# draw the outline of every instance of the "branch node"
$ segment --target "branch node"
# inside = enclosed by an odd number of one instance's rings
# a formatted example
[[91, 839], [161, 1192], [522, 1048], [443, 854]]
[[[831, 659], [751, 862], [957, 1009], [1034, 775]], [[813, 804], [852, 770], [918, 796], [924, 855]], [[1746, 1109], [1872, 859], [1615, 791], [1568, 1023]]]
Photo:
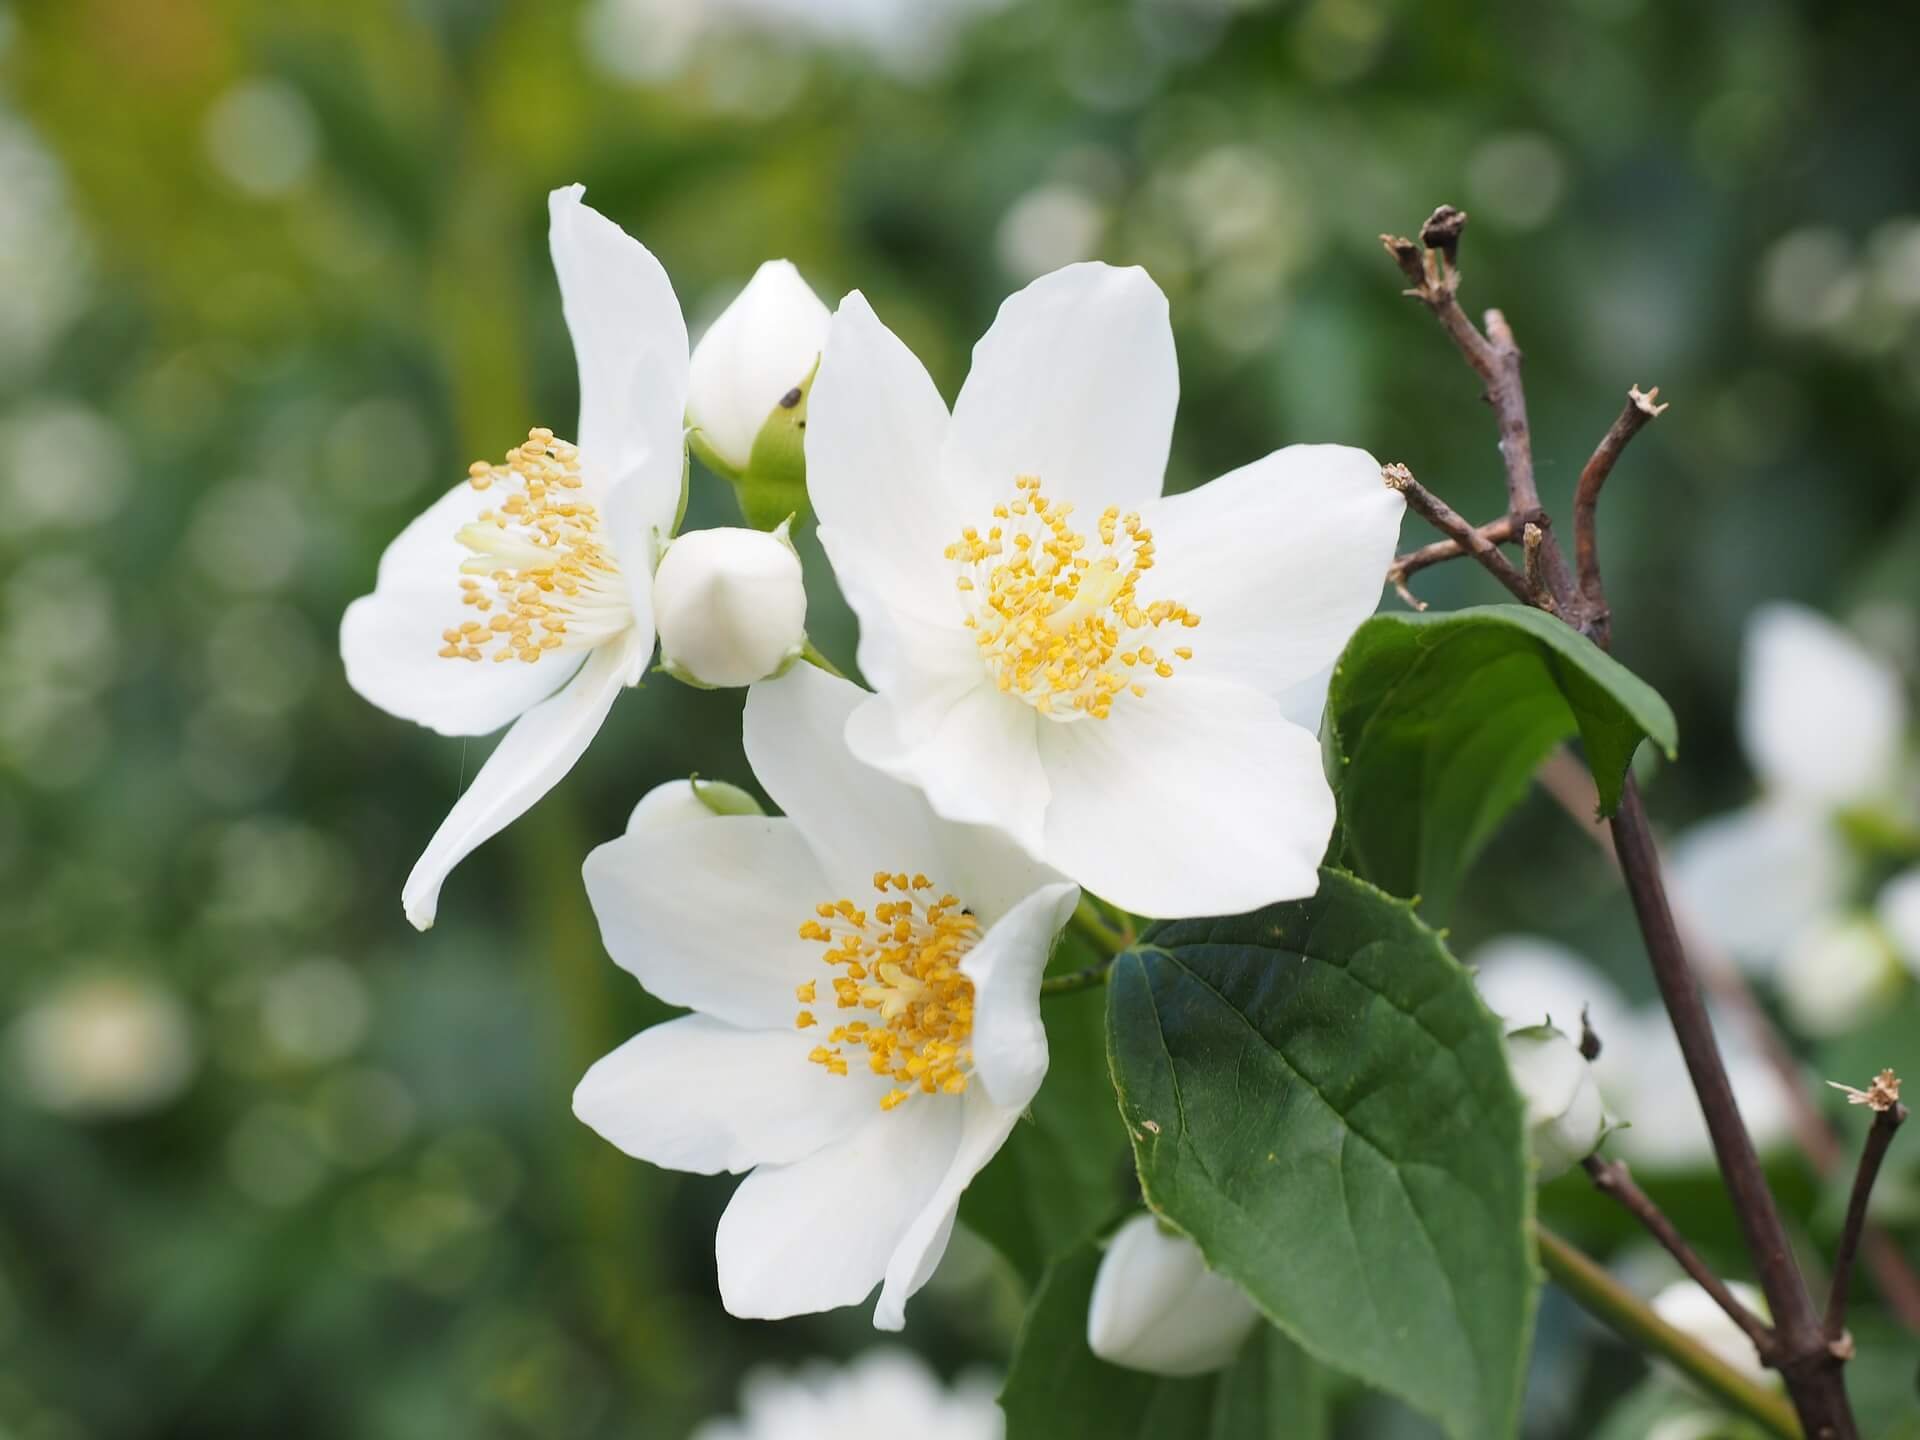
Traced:
[[1427, 248], [1441, 252], [1449, 264], [1457, 264], [1458, 242], [1468, 220], [1467, 213], [1450, 205], [1442, 204], [1434, 210], [1421, 229], [1420, 240]]

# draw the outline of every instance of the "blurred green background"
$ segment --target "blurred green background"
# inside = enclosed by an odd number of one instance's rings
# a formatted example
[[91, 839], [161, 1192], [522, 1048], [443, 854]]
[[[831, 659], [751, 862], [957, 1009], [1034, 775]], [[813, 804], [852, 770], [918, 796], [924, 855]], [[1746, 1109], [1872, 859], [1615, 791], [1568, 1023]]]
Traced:
[[[1400, 461], [1476, 518], [1502, 503], [1492, 426], [1471, 381], [1377, 246], [1445, 200], [1467, 207], [1466, 300], [1504, 306], [1526, 348], [1542, 488], [1556, 507], [1632, 381], [1674, 402], [1614, 477], [1604, 517], [1617, 652], [1674, 702], [1685, 750], [1651, 801], [1668, 827], [1734, 803], [1751, 787], [1730, 730], [1741, 620], [1760, 599], [1790, 595], [1858, 621], [1911, 663], [1920, 580], [1920, 91], [1920, 13], [1907, 6], [1632, 0], [1414, 4], [1407, 0], [587, 0], [18, 0], [0, 10], [0, 1164], [0, 1437], [673, 1437], [732, 1402], [748, 1366], [870, 1344], [864, 1309], [775, 1326], [730, 1321], [714, 1294], [710, 1236], [730, 1182], [664, 1174], [625, 1159], [571, 1118], [569, 1093], [590, 1062], [663, 1012], [601, 954], [578, 867], [651, 783], [692, 772], [743, 780], [735, 695], [654, 682], [627, 698], [573, 776], [454, 875], [430, 935], [402, 921], [399, 882], [489, 742], [450, 742], [382, 715], [343, 685], [335, 627], [389, 539], [476, 456], [495, 456], [537, 423], [571, 431], [576, 378], [545, 249], [546, 191], [569, 181], [661, 256], [697, 330], [766, 257], [788, 255], [826, 299], [861, 287], [951, 394], [1001, 297], [1043, 270], [1086, 256], [1146, 264], [1172, 299], [1184, 386], [1171, 482], [1185, 487], [1290, 441], [1343, 440]], [[1570, 937], [1644, 995], [1615, 882], [1543, 801], [1500, 839], [1460, 907], [1460, 940], [1521, 927]], [[959, 1243], [907, 1332], [943, 1372], [1005, 1360], [1020, 1296], [984, 1248]], [[1535, 1379], [1534, 1431], [1577, 1436], [1640, 1371], [1550, 1298]], [[852, 625], [810, 547], [813, 637], [850, 660]], [[1486, 578], [1455, 566], [1416, 581], [1436, 605], [1497, 598]], [[731, 493], [697, 474], [689, 525], [730, 521]], [[1353, 1434], [1426, 1434], [1389, 1407], [1359, 1407]]]

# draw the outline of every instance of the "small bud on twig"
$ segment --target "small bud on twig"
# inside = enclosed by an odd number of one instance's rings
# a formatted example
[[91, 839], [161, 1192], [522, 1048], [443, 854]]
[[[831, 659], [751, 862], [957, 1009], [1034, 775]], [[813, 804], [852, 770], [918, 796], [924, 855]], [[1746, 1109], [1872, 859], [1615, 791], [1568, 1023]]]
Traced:
[[1467, 213], [1444, 203], [1436, 209], [1422, 227], [1420, 234], [1421, 241], [1427, 248], [1439, 250], [1451, 265], [1457, 262], [1458, 241], [1468, 219]]

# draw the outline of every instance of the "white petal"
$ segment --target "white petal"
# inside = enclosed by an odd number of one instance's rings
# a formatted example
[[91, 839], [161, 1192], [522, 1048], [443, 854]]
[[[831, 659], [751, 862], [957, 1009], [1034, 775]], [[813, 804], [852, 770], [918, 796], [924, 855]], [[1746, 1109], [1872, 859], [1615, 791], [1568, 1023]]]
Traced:
[[609, 955], [658, 998], [745, 1028], [792, 1029], [799, 1009], [794, 987], [827, 974], [818, 944], [799, 939], [798, 928], [814, 916], [815, 904], [837, 897], [794, 823], [781, 818], [715, 817], [711, 822], [629, 834], [595, 848], [583, 866], [584, 881]]
[[836, 1077], [806, 1058], [812, 1044], [804, 1031], [741, 1030], [699, 1014], [652, 1026], [594, 1064], [574, 1093], [574, 1114], [626, 1154], [666, 1168], [708, 1174], [797, 1161], [855, 1129], [878, 1112], [888, 1085], [863, 1071]]
[[959, 1147], [964, 1104], [938, 1102], [911, 1101], [891, 1112], [878, 1112], [858, 1129], [795, 1164], [760, 1166], [737, 1188], [715, 1234], [719, 1287], [727, 1312], [744, 1319], [780, 1319], [858, 1303], [882, 1280], [894, 1251], [941, 1184]]
[[1335, 445], [1297, 445], [1282, 449], [1195, 490], [1159, 500], [1141, 511], [1155, 537], [1155, 566], [1142, 596], [1176, 600], [1201, 617], [1200, 626], [1182, 636], [1195, 652], [1181, 673], [1235, 680], [1274, 695], [1331, 667], [1359, 624], [1374, 612], [1396, 547], [1405, 506], [1403, 496], [1382, 483], [1379, 463], [1364, 450]]
[[1672, 851], [1671, 880], [1676, 906], [1684, 924], [1696, 926], [1748, 968], [1764, 973], [1771, 969], [1786, 945], [1807, 926], [1842, 905], [1849, 881], [1849, 862], [1843, 846], [1824, 816], [1798, 804], [1766, 801], [1702, 823], [1680, 835]]
[[1108, 719], [1040, 726], [1041, 756], [1051, 790], [1043, 858], [1096, 894], [1131, 912], [1168, 918], [1242, 913], [1271, 902], [1313, 895], [1317, 887], [1317, 868], [1331, 834], [1335, 808], [1315, 736], [1287, 720], [1274, 700], [1246, 687], [1182, 675], [1149, 687], [1147, 697], [1122, 696]]
[[403, 890], [403, 904], [410, 922], [423, 931], [434, 923], [440, 890], [447, 875], [466, 856], [525, 812], [570, 770], [596, 734], [634, 666], [633, 653], [651, 648], [651, 638], [630, 633], [595, 649], [573, 679], [556, 694], [525, 713], [505, 735], [449, 813], [409, 875]]
[[[1651, 1299], [1650, 1306], [1658, 1317], [1683, 1332], [1751, 1382], [1769, 1390], [1780, 1386], [1779, 1373], [1762, 1365], [1750, 1338], [1713, 1298], [1693, 1280], [1682, 1280], [1672, 1283]], [[1743, 1306], [1764, 1318], [1770, 1313], [1764, 1296], [1751, 1285], [1732, 1280], [1728, 1287]]]
[[832, 315], [790, 262], [784, 259], [765, 262], [693, 348], [688, 397], [688, 422], [701, 430], [708, 444], [735, 470], [744, 470], [759, 432], [780, 400], [811, 375], [825, 341]]
[[975, 347], [971, 370], [956, 401], [943, 464], [948, 486], [971, 501], [970, 522], [986, 524], [988, 506], [1014, 498], [1016, 477], [1038, 476], [1049, 499], [1073, 502], [1087, 515], [1107, 505], [1136, 508], [1161, 492], [1178, 400], [1178, 372], [1166, 298], [1144, 270], [1088, 262], [1051, 272], [1005, 300], [992, 327]]
[[1920, 976], [1920, 866], [1897, 875], [1882, 888], [1876, 903], [1877, 916], [1900, 958], [1916, 976]]
[[462, 661], [440, 657], [443, 631], [475, 618], [475, 611], [461, 602], [461, 564], [473, 554], [456, 540], [456, 533], [498, 498], [475, 490], [463, 480], [408, 525], [381, 556], [374, 592], [352, 602], [341, 623], [341, 649], [348, 682], [358, 694], [383, 710], [451, 736], [490, 734], [554, 692], [574, 674], [582, 657], [576, 654], [550, 655], [533, 664]]
[[1005, 1142], [1020, 1114], [1019, 1109], [999, 1106], [986, 1095], [970, 1093], [963, 1100], [964, 1125], [951, 1162], [935, 1190], [906, 1229], [887, 1264], [882, 1291], [874, 1312], [874, 1326], [880, 1330], [903, 1329], [905, 1304], [929, 1279], [948, 1245], [962, 1192]]
[[1048, 1067], [1048, 1045], [1040, 1011], [1039, 985], [1056, 938], [1079, 902], [1079, 888], [1069, 883], [1054, 883], [1032, 893], [992, 926], [959, 966], [975, 985], [975, 1006], [972, 1041], [976, 1082], [983, 1084], [995, 1105], [1017, 1112], [1025, 1109], [1037, 1091]]
[[631, 488], [629, 504], [615, 513], [615, 541], [624, 563], [644, 552], [643, 540], [652, 528], [669, 533], [679, 504], [684, 462], [684, 423], [689, 373], [687, 334], [681, 309], [665, 271], [650, 251], [581, 200], [585, 187], [573, 184], [550, 195], [550, 249], [579, 371], [581, 410], [576, 440], [585, 463], [609, 483]]
[[1631, 1011], [1618, 985], [1567, 947], [1540, 937], [1511, 934], [1482, 943], [1470, 956], [1476, 985], [1487, 1007], [1512, 1028], [1550, 1024], [1570, 1035], [1578, 1035], [1584, 1012], [1603, 1044], [1603, 1061], [1617, 1049], [1625, 1052]]
[[1738, 719], [1741, 736], [1750, 760], [1768, 790], [1834, 806], [1873, 798], [1897, 768], [1906, 722], [1906, 706], [1898, 675], [1844, 630], [1815, 612], [1796, 605], [1774, 604], [1758, 610], [1748, 624]]
[[1115, 1231], [1102, 1258], [1090, 1299], [1087, 1326], [1089, 1349], [1107, 1362], [1140, 1371], [1176, 1377], [1202, 1374], [1228, 1366], [1259, 1319], [1254, 1306], [1234, 1284], [1209, 1270], [1197, 1245], [1185, 1236], [1163, 1232], [1151, 1214], [1135, 1215]]
[[810, 397], [805, 445], [808, 494], [820, 521], [823, 544], [831, 532], [836, 544], [858, 549], [884, 578], [875, 585], [889, 603], [936, 620], [955, 619], [954, 569], [941, 558], [966, 521], [941, 487], [940, 457], [949, 423], [945, 405], [918, 359], [878, 318], [858, 291], [847, 295], [835, 314]]

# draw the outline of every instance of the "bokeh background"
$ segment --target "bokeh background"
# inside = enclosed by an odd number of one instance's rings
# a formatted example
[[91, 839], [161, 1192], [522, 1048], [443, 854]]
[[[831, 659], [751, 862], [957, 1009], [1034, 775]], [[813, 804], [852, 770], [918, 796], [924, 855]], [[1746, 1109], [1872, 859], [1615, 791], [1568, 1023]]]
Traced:
[[[1738, 802], [1752, 787], [1731, 730], [1742, 620], [1763, 598], [1793, 596], [1850, 621], [1911, 667], [1920, 577], [1920, 90], [1920, 13], [1910, 7], [1719, 0], [1418, 3], [1390, 0], [14, 0], [0, 10], [0, 1437], [672, 1437], [726, 1409], [751, 1365], [856, 1352], [873, 1338], [860, 1310], [770, 1327], [729, 1320], [714, 1295], [710, 1235], [730, 1182], [666, 1175], [625, 1159], [571, 1118], [570, 1090], [593, 1059], [664, 1013], [602, 955], [578, 867], [651, 783], [691, 772], [743, 780], [735, 696], [655, 682], [626, 699], [574, 775], [455, 874], [430, 935], [404, 925], [399, 882], [488, 743], [443, 740], [372, 710], [344, 686], [334, 633], [388, 538], [478, 456], [496, 456], [537, 422], [569, 432], [576, 380], [545, 249], [545, 192], [570, 180], [661, 256], [697, 329], [768, 256], [790, 256], [828, 300], [859, 285], [952, 393], [1000, 298], [1041, 271], [1088, 256], [1147, 265], [1171, 297], [1184, 383], [1172, 482], [1185, 487], [1290, 441], [1341, 440], [1401, 461], [1474, 516], [1499, 508], [1499, 464], [1473, 384], [1377, 247], [1445, 200], [1468, 208], [1467, 300], [1504, 305], [1526, 349], [1542, 487], [1558, 506], [1629, 383], [1660, 384], [1673, 407], [1615, 474], [1604, 515], [1617, 648], [1679, 711], [1686, 763], [1652, 779], [1655, 816], [1667, 828]], [[1599, 859], [1547, 801], [1535, 799], [1480, 866], [1454, 925], [1462, 947], [1515, 928], [1559, 935], [1644, 996], [1627, 913]], [[1021, 1295], [985, 1247], [959, 1242], [906, 1336], [945, 1373], [1004, 1362]], [[1642, 1368], [1550, 1297], [1533, 1388], [1532, 1433], [1584, 1436]], [[853, 627], [810, 548], [814, 639], [850, 660]], [[1486, 578], [1456, 566], [1416, 582], [1436, 605], [1497, 598]], [[1363, 1401], [1343, 1421], [1354, 1436], [1426, 1435], [1410, 1416]], [[1724, 1209], [1707, 1183], [1675, 1186], [1711, 1248], [1727, 1245]], [[691, 524], [730, 522], [731, 493], [696, 472]], [[1555, 1204], [1602, 1246], [1625, 1237], [1572, 1194]], [[1818, 1187], [1789, 1159], [1781, 1180], [1814, 1215]]]

